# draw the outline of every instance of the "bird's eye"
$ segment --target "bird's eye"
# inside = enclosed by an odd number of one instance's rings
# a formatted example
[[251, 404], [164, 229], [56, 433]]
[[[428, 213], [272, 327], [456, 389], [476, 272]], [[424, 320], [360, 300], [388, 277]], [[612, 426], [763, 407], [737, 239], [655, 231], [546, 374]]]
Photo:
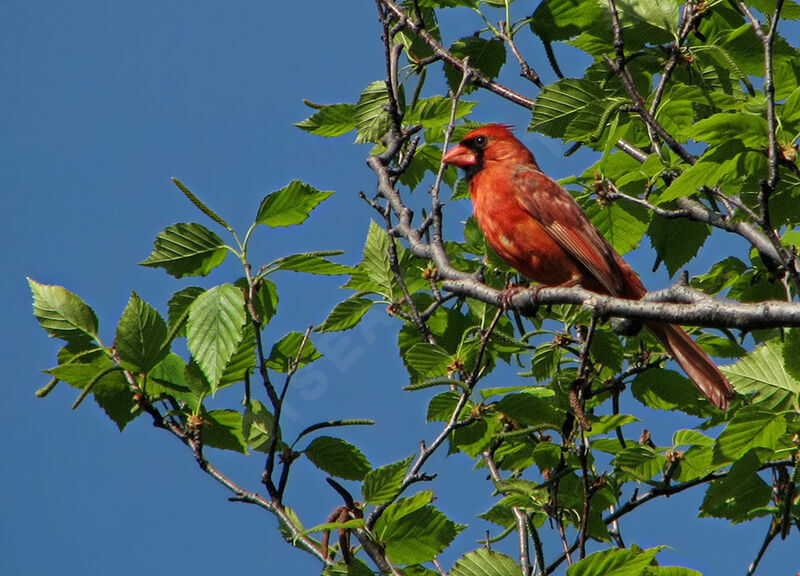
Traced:
[[477, 136], [474, 140], [475, 145], [480, 148], [482, 148], [486, 146], [487, 142], [487, 137], [485, 136]]

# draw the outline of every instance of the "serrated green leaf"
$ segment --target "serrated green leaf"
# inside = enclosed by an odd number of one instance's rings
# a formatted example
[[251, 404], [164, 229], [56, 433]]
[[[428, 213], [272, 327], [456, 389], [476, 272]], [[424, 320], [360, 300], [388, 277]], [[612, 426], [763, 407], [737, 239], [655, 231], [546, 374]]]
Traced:
[[592, 436], [599, 435], [631, 423], [639, 421], [635, 416], [627, 414], [609, 414], [611, 415], [593, 416], [588, 417], [590, 423], [592, 427], [591, 431], [587, 432], [587, 436]]
[[414, 458], [413, 455], [403, 460], [369, 471], [365, 477], [362, 487], [362, 494], [366, 504], [380, 504], [390, 502], [396, 497], [404, 480], [406, 472]]
[[155, 396], [162, 394], [167, 394], [184, 402], [187, 395], [191, 394], [191, 391], [186, 380], [186, 363], [179, 355], [170, 352], [160, 363], [147, 373], [147, 379], [145, 385], [145, 391], [148, 395]]
[[439, 376], [444, 376], [447, 372], [448, 367], [453, 361], [452, 356], [444, 349], [437, 345], [425, 342], [413, 345], [403, 356], [403, 360], [409, 373], [412, 383], [418, 383]]
[[725, 478], [712, 482], [709, 486], [700, 509], [700, 516], [708, 516], [728, 519], [735, 523], [739, 523], [750, 518], [753, 511], [767, 504], [772, 494], [772, 487], [758, 476], [757, 472], [761, 463], [754, 450], [749, 450], [746, 454], [732, 465], [728, 474]]
[[242, 431], [243, 437], [250, 449], [262, 452], [268, 452], [270, 446], [273, 433], [274, 421], [274, 417], [272, 413], [268, 411], [262, 403], [256, 400], [251, 400], [247, 406], [244, 414], [242, 418]]
[[247, 453], [247, 446], [242, 431], [242, 416], [238, 411], [223, 409], [217, 409], [203, 414], [202, 433], [202, 439], [205, 446], [243, 453]]
[[714, 462], [722, 464], [736, 461], [752, 448], [764, 448], [770, 450], [776, 449], [780, 438], [786, 431], [786, 417], [781, 413], [777, 413], [758, 406], [748, 406], [738, 411], [731, 421], [718, 437], [714, 447]]
[[731, 256], [720, 261], [714, 264], [707, 274], [693, 277], [690, 282], [691, 286], [704, 292], [711, 295], [717, 294], [728, 287], [738, 279], [745, 271], [749, 267], [743, 262], [735, 257]]
[[535, 429], [560, 429], [564, 419], [564, 415], [556, 409], [551, 400], [524, 393], [507, 394], [496, 405], [497, 410], [513, 420], [525, 426], [529, 426]]
[[445, 549], [466, 526], [457, 524], [448, 518], [441, 511], [430, 505], [428, 505], [396, 518], [380, 528], [379, 535], [381, 540], [385, 545], [385, 550], [388, 558], [396, 564], [415, 564], [430, 561]]
[[[798, 394], [800, 394], [800, 380], [794, 378], [787, 371], [784, 365], [785, 344], [776, 338], [757, 348], [732, 365], [721, 367], [723, 373], [727, 376], [738, 393], [747, 395], [754, 394], [753, 402], [766, 409], [775, 410], [794, 409], [798, 407]], [[790, 356], [798, 356], [796, 347], [790, 351]]]
[[368, 85], [362, 93], [353, 111], [357, 132], [356, 143], [378, 143], [388, 131], [391, 125], [391, 120], [387, 110], [389, 101], [386, 83], [382, 81], [375, 81]]
[[374, 303], [372, 300], [358, 296], [354, 296], [336, 305], [322, 324], [315, 328], [316, 331], [323, 332], [341, 331], [350, 329], [357, 325], [366, 312], [371, 308]]
[[163, 268], [171, 275], [177, 278], [188, 276], [205, 276], [213, 269], [222, 263], [228, 251], [223, 241], [215, 233], [198, 223], [180, 223], [168, 227], [158, 234], [154, 244], [154, 250], [148, 258], [139, 264], [143, 266]]
[[466, 554], [457, 560], [449, 572], [449, 576], [509, 576], [520, 573], [520, 566], [511, 558], [502, 553], [484, 548], [479, 548]]
[[360, 558], [351, 558], [346, 562], [342, 560], [332, 565], [328, 565], [322, 572], [322, 576], [375, 576], [373, 570], [365, 563]]
[[118, 324], [115, 339], [115, 347], [119, 355], [121, 364], [127, 369], [137, 372], [148, 372], [166, 357], [170, 348], [163, 346], [167, 336], [167, 326], [158, 311], [142, 300], [137, 294], [133, 292]]
[[713, 187], [718, 185], [727, 178], [739, 174], [738, 165], [739, 159], [744, 150], [738, 141], [732, 141], [712, 148], [702, 155], [694, 165], [685, 169], [656, 199], [659, 204], [696, 194], [701, 187]]
[[745, 147], [758, 150], [766, 147], [767, 141], [766, 123], [764, 119], [750, 114], [722, 112], [695, 122], [688, 132], [688, 137], [713, 145], [724, 144], [734, 140], [740, 141]]
[[544, 0], [538, 5], [531, 18], [530, 23], [531, 30], [544, 41], [548, 42], [552, 41], [567, 40], [574, 37], [590, 25], [597, 19], [605, 16], [607, 11], [595, 0]]
[[624, 255], [638, 246], [648, 226], [648, 221], [650, 217], [646, 210], [631, 204], [614, 203], [604, 206], [597, 202], [593, 202], [583, 209], [594, 224], [617, 251]]
[[617, 453], [613, 463], [618, 472], [618, 479], [623, 482], [629, 480], [646, 482], [653, 479], [658, 475], [662, 473], [667, 463], [667, 459], [653, 449], [646, 446], [635, 445], [627, 448]]
[[256, 348], [255, 327], [251, 324], [243, 327], [242, 335], [242, 339], [238, 344], [234, 353], [228, 361], [217, 385], [217, 389], [230, 385], [234, 383], [243, 381], [256, 369], [256, 357], [255, 352]]
[[359, 449], [353, 445], [339, 438], [324, 436], [320, 436], [312, 441], [303, 452], [318, 468], [333, 476], [351, 480], [362, 480], [371, 469], [369, 462]]
[[226, 367], [236, 351], [243, 337], [243, 328], [246, 318], [243, 293], [233, 284], [223, 284], [214, 287], [199, 295], [190, 306], [186, 329], [188, 347], [194, 360], [207, 378], [213, 394], [220, 382]]
[[333, 137], [342, 135], [356, 128], [355, 108], [355, 104], [342, 103], [330, 105], [313, 105], [308, 102], [304, 102], [311, 107], [318, 110], [316, 113], [300, 122], [294, 124], [295, 126], [313, 134], [326, 137]]
[[278, 342], [274, 344], [269, 356], [264, 364], [276, 372], [288, 373], [296, 360], [298, 369], [322, 357], [310, 339], [304, 340], [304, 334], [299, 332], [290, 332]]
[[536, 131], [555, 138], [563, 138], [570, 124], [577, 116], [581, 112], [597, 101], [598, 94], [603, 92], [596, 83], [585, 79], [566, 78], [544, 87], [533, 105], [531, 122], [528, 128], [529, 131]]
[[[404, 121], [409, 124], [418, 124], [423, 126], [423, 128], [441, 128], [449, 123], [452, 106], [452, 100], [439, 95], [418, 100], [414, 107], [407, 111]], [[456, 112], [456, 119], [459, 119], [470, 114], [477, 102], [472, 102], [459, 100]]]
[[319, 251], [306, 253], [294, 254], [277, 259], [264, 268], [268, 271], [264, 274], [269, 274], [278, 270], [301, 272], [324, 275], [334, 275], [347, 274], [353, 272], [350, 267], [329, 261], [324, 257], [343, 254], [343, 251]]
[[93, 310], [80, 298], [65, 288], [60, 286], [41, 284], [28, 277], [28, 282], [33, 294], [33, 307], [34, 315], [44, 330], [52, 337], [56, 337], [69, 342], [92, 340], [97, 338], [98, 320]]
[[81, 358], [88, 361], [77, 361], [60, 365], [45, 372], [64, 382], [85, 392], [91, 392], [95, 401], [117, 425], [120, 431], [124, 429], [125, 425], [137, 416], [133, 396], [122, 370], [116, 369], [112, 360], [100, 352]]
[[644, 569], [652, 563], [657, 553], [665, 547], [658, 547], [645, 550], [630, 548], [612, 548], [591, 554], [568, 568], [566, 572], [567, 576], [594, 576], [598, 575], [609, 576], [632, 576], [637, 575]]
[[262, 201], [256, 219], [256, 223], [274, 227], [285, 227], [300, 224], [308, 218], [311, 212], [315, 208], [323, 201], [332, 195], [333, 191], [321, 191], [299, 180], [294, 180], [285, 187], [275, 192], [268, 194]]
[[783, 346], [783, 364], [787, 374], [795, 380], [800, 382], [800, 352], [800, 328], [791, 328], [786, 334]]
[[676, 431], [673, 436], [673, 447], [677, 447], [683, 445], [712, 446], [715, 440], [696, 430], [684, 429]]
[[[476, 36], [467, 36], [456, 41], [450, 48], [450, 53], [460, 60], [468, 57], [470, 66], [478, 70], [490, 79], [497, 77], [506, 59], [506, 50], [503, 41], [497, 38], [487, 40]], [[454, 92], [457, 90], [462, 78], [461, 72], [446, 64], [444, 70], [450, 90]], [[464, 90], [467, 94], [476, 88], [468, 83]]]
[[[168, 320], [170, 331], [174, 333], [174, 337], [178, 337], [185, 336], [185, 324], [188, 317], [188, 312], [189, 308], [196, 298], [206, 290], [196, 286], [189, 286], [173, 294], [168, 303]], [[178, 323], [182, 324], [178, 328]]]
[[699, 398], [700, 394], [696, 388], [689, 379], [676, 372], [659, 368], [646, 371], [636, 377], [631, 387], [634, 397], [645, 405], [658, 410], [679, 410], [688, 414], [700, 416], [706, 414], [706, 408]]
[[[454, 391], [448, 391], [435, 396], [429, 401], [426, 418], [427, 422], [436, 421], [448, 421], [456, 407], [461, 394]], [[471, 409], [473, 405], [471, 402], [467, 402], [461, 414]]]
[[707, 224], [686, 220], [680, 220], [679, 225], [676, 221], [653, 215], [648, 230], [651, 244], [667, 267], [668, 272], [671, 278], [695, 256], [711, 233], [711, 228]]

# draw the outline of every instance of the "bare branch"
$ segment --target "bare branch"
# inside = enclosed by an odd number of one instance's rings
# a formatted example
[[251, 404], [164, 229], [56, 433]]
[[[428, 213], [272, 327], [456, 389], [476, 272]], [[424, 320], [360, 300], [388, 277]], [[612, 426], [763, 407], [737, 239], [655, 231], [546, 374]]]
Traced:
[[413, 32], [431, 48], [436, 56], [463, 73], [468, 72], [470, 77], [470, 82], [475, 85], [486, 89], [506, 99], [529, 109], [533, 107], [533, 100], [526, 97], [490, 79], [477, 69], [470, 67], [445, 48], [426, 30], [422, 21], [413, 18], [407, 14], [392, 0], [376, 0], [399, 19], [398, 25], [408, 29]]

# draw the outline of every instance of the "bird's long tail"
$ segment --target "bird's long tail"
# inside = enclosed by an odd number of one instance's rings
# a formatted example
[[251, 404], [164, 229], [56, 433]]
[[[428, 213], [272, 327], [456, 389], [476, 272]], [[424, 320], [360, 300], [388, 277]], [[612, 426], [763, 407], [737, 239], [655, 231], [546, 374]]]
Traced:
[[734, 391], [729, 381], [712, 361], [683, 329], [675, 325], [657, 323], [646, 325], [649, 330], [677, 362], [697, 387], [714, 405], [723, 410], [727, 410], [729, 402], [734, 396]]

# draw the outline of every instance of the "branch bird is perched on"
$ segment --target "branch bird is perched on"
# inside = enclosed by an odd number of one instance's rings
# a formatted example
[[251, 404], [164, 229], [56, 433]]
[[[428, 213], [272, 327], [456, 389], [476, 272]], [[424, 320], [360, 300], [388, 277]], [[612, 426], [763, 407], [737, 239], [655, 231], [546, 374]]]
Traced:
[[[532, 153], [513, 135], [507, 125], [491, 124], [470, 132], [444, 156], [443, 162], [463, 168], [468, 179], [475, 217], [488, 242], [503, 259], [529, 279], [547, 286], [579, 286], [598, 293], [639, 300], [647, 293], [638, 276], [590, 221], [570, 194], [541, 171]], [[648, 329], [680, 365], [701, 392], [716, 406], [725, 410], [734, 394], [731, 384], [712, 361], [683, 329], [672, 324], [646, 323]]]

